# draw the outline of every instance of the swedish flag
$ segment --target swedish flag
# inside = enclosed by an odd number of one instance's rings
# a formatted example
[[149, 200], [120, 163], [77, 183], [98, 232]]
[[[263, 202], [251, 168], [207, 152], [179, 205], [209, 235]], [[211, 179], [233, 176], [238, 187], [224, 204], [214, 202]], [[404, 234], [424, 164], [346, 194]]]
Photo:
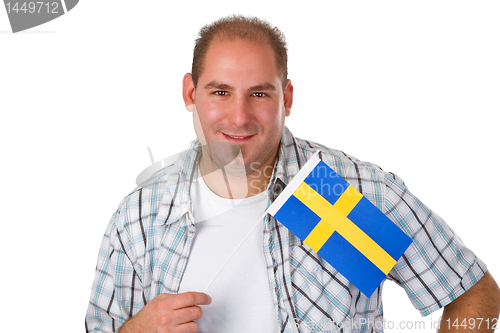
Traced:
[[327, 165], [315, 154], [304, 166], [267, 211], [338, 271], [367, 296], [371, 296], [411, 243], [411, 239], [365, 197]]

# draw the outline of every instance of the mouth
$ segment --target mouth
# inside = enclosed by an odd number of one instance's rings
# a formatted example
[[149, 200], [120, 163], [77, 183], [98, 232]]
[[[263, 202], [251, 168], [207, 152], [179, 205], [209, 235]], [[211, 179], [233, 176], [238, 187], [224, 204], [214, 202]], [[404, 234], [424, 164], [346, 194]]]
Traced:
[[253, 137], [253, 135], [245, 136], [239, 136], [231, 135], [224, 133], [223, 132], [224, 137], [228, 140], [232, 142], [239, 142], [239, 143], [247, 141], [251, 138]]

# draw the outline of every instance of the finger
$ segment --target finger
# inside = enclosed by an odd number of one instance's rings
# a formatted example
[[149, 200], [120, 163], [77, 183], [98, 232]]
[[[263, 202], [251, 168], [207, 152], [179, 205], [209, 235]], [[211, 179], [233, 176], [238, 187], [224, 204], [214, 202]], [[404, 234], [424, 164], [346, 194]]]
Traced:
[[191, 306], [185, 308], [179, 309], [174, 311], [172, 315], [172, 323], [175, 325], [179, 325], [200, 319], [203, 315], [203, 310], [198, 306]]
[[177, 333], [194, 333], [198, 332], [198, 324], [195, 322], [189, 322], [180, 325], [176, 327], [174, 332]]
[[194, 292], [189, 292], [185, 293], [179, 294], [169, 299], [170, 307], [172, 309], [179, 309], [195, 305], [206, 305], [210, 304], [212, 300], [211, 300], [210, 296], [204, 293]]

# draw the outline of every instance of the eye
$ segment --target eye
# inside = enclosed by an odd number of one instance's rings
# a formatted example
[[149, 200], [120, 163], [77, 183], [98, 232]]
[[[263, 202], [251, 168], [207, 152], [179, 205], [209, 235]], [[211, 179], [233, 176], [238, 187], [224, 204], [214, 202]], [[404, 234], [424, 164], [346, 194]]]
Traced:
[[228, 92], [226, 91], [215, 91], [214, 94], [218, 96], [227, 96]]
[[254, 95], [253, 96], [261, 98], [267, 96], [265, 93], [260, 92], [256, 92], [252, 94]]

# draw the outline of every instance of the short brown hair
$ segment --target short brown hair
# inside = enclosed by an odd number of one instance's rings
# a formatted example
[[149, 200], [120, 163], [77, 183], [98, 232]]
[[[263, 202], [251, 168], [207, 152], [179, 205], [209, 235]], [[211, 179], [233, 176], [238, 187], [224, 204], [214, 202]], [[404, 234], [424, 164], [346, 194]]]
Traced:
[[247, 39], [261, 43], [269, 43], [272, 47], [275, 53], [278, 72], [282, 79], [283, 90], [287, 83], [287, 49], [284, 35], [277, 27], [273, 27], [266, 21], [253, 17], [246, 17], [239, 15], [234, 15], [222, 18], [210, 24], [204, 26], [200, 31], [194, 47], [192, 69], [192, 77], [196, 88], [199, 76], [203, 70], [203, 62], [207, 51], [210, 44], [216, 37], [220, 37], [232, 39], [236, 38]]

